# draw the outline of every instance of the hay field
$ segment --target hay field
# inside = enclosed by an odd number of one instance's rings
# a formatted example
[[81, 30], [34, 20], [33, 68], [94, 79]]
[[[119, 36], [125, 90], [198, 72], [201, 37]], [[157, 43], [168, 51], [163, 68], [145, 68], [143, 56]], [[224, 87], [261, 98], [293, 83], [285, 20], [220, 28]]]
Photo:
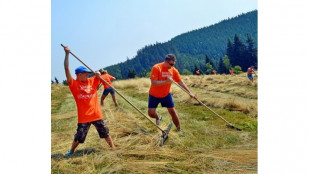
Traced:
[[[258, 115], [257, 102], [257, 79], [251, 84], [244, 73], [236, 76], [222, 75], [181, 76], [183, 80], [191, 90], [205, 104], [234, 125], [244, 130], [240, 132], [227, 128], [225, 122], [197, 102], [176, 86], [172, 84], [172, 92], [176, 109], [180, 118], [180, 122], [184, 133], [178, 133], [174, 124], [164, 145], [160, 148], [159, 143], [161, 133], [158, 129], [118, 95], [116, 94], [120, 107], [115, 108], [110, 95], [106, 99], [102, 108], [104, 119], [108, 126], [116, 148], [111, 150], [104, 139], [100, 139], [94, 127], [90, 128], [88, 135], [84, 144], [80, 144], [71, 158], [66, 159], [62, 156], [69, 150], [77, 127], [77, 113], [74, 99], [70, 92], [68, 87], [59, 85], [52, 85], [51, 94], [52, 99], [51, 122], [51, 167], [52, 173], [143, 173], [151, 174], [160, 173], [257, 173], [257, 119]], [[117, 90], [147, 115], [148, 92], [151, 81], [147, 78], [121, 80], [113, 82]], [[172, 121], [166, 109], [159, 105], [157, 112], [164, 117], [159, 126], [165, 130]], [[103, 91], [101, 87], [99, 96]]]

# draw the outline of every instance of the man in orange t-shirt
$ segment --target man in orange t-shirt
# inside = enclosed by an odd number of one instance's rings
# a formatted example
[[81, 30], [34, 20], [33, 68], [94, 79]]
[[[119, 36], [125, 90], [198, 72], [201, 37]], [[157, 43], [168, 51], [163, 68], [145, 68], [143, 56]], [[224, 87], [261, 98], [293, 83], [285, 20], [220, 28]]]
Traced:
[[102, 81], [103, 87], [104, 85], [104, 90], [102, 95], [101, 98], [101, 103], [102, 107], [103, 105], [104, 100], [109, 93], [111, 93], [112, 98], [114, 103], [116, 107], [118, 107], [118, 103], [115, 96], [115, 91], [108, 85], [109, 83], [112, 87], [113, 86], [111, 80], [115, 80], [116, 78], [112, 76], [107, 73], [107, 70], [101, 69], [99, 70], [102, 75], [101, 76], [108, 84], [106, 84], [106, 83]]
[[69, 56], [70, 50], [67, 46], [64, 48], [65, 52], [65, 56], [64, 65], [67, 81], [72, 94], [74, 97], [77, 106], [78, 114], [78, 126], [71, 148], [67, 153], [65, 157], [71, 156], [76, 148], [80, 143], [84, 143], [86, 137], [91, 124], [95, 126], [99, 134], [100, 138], [104, 138], [111, 148], [115, 148], [113, 142], [109, 134], [109, 130], [103, 120], [102, 113], [98, 100], [97, 92], [97, 88], [101, 81], [98, 77], [100, 76], [100, 72], [96, 72], [96, 77], [88, 78], [90, 71], [86, 67], [82, 66], [75, 68], [76, 80], [72, 78], [69, 68]]
[[160, 102], [162, 107], [167, 107], [167, 109], [172, 118], [173, 122], [177, 128], [178, 132], [182, 132], [180, 124], [179, 118], [174, 107], [174, 104], [172, 96], [170, 92], [170, 88], [173, 80], [189, 92], [192, 98], [196, 98], [190, 91], [186, 85], [181, 79], [180, 75], [178, 71], [174, 66], [176, 58], [173, 54], [169, 54], [165, 56], [165, 61], [157, 64], [153, 66], [150, 77], [151, 81], [151, 86], [149, 91], [148, 110], [148, 115], [151, 117], [156, 119], [156, 124], [158, 125], [163, 116], [159, 116], [156, 112], [156, 108]]

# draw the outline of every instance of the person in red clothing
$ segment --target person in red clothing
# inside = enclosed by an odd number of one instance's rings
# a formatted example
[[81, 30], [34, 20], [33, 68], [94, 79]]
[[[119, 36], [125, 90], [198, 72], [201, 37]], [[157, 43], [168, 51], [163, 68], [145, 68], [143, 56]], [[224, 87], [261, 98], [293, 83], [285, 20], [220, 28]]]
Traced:
[[156, 112], [156, 108], [160, 102], [162, 107], [167, 107], [167, 109], [172, 118], [173, 122], [177, 128], [178, 132], [182, 132], [180, 125], [180, 121], [175, 109], [173, 99], [170, 90], [173, 80], [190, 93], [191, 98], [197, 98], [190, 91], [186, 85], [181, 79], [180, 75], [178, 71], [174, 66], [176, 62], [176, 57], [172, 54], [167, 54], [164, 62], [156, 64], [152, 67], [150, 78], [151, 80], [151, 84], [149, 92], [148, 107], [148, 115], [151, 117], [156, 119], [156, 123], [158, 126], [163, 116], [159, 116]]
[[198, 70], [196, 70], [196, 75], [199, 75], [200, 73], [200, 71]]
[[79, 143], [84, 143], [86, 137], [91, 124], [95, 126], [99, 134], [100, 138], [105, 138], [106, 141], [111, 148], [115, 148], [113, 142], [109, 134], [109, 130], [103, 120], [102, 113], [98, 100], [97, 92], [97, 88], [101, 81], [99, 77], [101, 73], [96, 72], [94, 77], [88, 78], [90, 71], [86, 67], [82, 66], [75, 68], [76, 80], [72, 78], [69, 68], [69, 56], [70, 50], [67, 46], [64, 47], [65, 55], [64, 64], [65, 72], [69, 88], [75, 100], [77, 106], [78, 116], [78, 126], [77, 131], [74, 137], [71, 148], [65, 155], [65, 157], [71, 156], [74, 152]]
[[107, 85], [106, 83], [102, 81], [103, 87], [104, 85], [104, 90], [102, 95], [101, 98], [101, 104], [103, 107], [104, 100], [109, 93], [111, 94], [113, 101], [116, 107], [118, 107], [118, 103], [115, 96], [115, 92], [108, 84], [110, 84], [112, 87], [112, 83], [111, 80], [115, 80], [116, 78], [112, 76], [107, 73], [107, 70], [101, 69], [99, 70], [102, 75], [100, 76], [108, 83]]
[[257, 76], [254, 70], [254, 66], [252, 66], [248, 68], [247, 72], [247, 76], [252, 83], [253, 81], [253, 72], [256, 76], [257, 78]]
[[230, 69], [230, 74], [233, 75], [234, 75], [233, 69]]
[[216, 75], [216, 70], [213, 70], [213, 75]]

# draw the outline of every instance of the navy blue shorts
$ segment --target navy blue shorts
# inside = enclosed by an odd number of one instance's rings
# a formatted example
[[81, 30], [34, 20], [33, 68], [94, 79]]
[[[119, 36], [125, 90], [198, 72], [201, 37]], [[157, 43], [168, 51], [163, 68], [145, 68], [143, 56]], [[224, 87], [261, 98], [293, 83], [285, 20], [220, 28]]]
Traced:
[[166, 97], [162, 98], [159, 98], [149, 95], [148, 106], [148, 108], [157, 108], [157, 107], [160, 102], [162, 107], [172, 108], [174, 107], [174, 103], [171, 93], [169, 93]]
[[112, 96], [113, 94], [114, 96], [115, 92], [111, 87], [109, 88], [104, 89], [103, 94], [103, 95], [107, 96], [110, 92]]

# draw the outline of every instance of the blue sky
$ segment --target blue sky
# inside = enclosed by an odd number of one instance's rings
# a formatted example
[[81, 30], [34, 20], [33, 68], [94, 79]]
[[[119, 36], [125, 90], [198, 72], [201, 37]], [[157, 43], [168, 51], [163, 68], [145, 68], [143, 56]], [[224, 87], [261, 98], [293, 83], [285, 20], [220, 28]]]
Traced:
[[[257, 9], [257, 0], [152, 0], [99, 0], [91, 1], [73, 0], [59, 1], [61, 0], [51, 0], [51, 79], [57, 78], [61, 82], [65, 79], [64, 66], [63, 68], [64, 52], [60, 44], [68, 45], [73, 53], [83, 60], [88, 66], [95, 70], [133, 58], [136, 54], [138, 49], [142, 48], [146, 45], [153, 44], [157, 42], [165, 42], [180, 34], [214, 24], [226, 18], [231, 17]], [[70, 56], [70, 69], [73, 74], [76, 67], [82, 65], [72, 56]]]

